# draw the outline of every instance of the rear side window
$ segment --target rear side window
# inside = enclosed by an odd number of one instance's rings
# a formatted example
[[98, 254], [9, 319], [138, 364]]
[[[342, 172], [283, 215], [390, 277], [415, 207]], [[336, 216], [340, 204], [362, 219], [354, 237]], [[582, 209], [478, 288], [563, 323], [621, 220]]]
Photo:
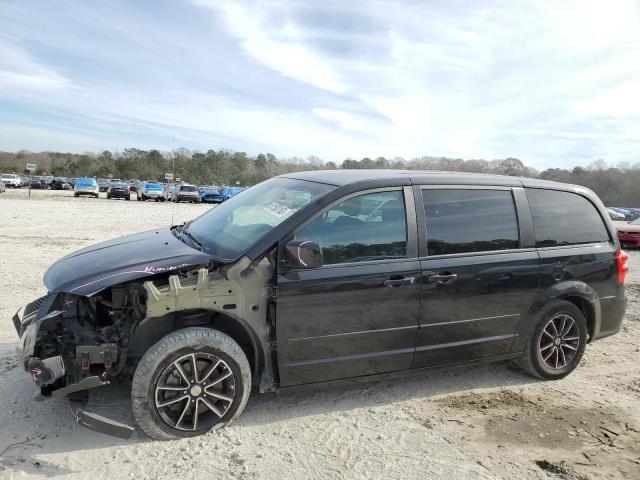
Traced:
[[422, 193], [426, 218], [428, 255], [434, 255], [512, 249], [519, 247], [518, 223], [512, 193], [506, 190], [457, 189], [424, 189]]
[[536, 243], [536, 247], [543, 247], [569, 245], [602, 242], [609, 242], [609, 236], [601, 218], [594, 205], [588, 200], [580, 195], [568, 192], [542, 189], [526, 189], [533, 219]]

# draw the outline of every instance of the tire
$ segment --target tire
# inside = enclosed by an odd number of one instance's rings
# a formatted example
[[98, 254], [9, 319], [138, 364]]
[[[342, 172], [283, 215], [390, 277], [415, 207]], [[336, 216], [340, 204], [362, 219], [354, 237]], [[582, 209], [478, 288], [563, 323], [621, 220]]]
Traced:
[[[549, 303], [537, 314], [534, 329], [527, 342], [520, 363], [521, 368], [527, 373], [537, 378], [545, 380], [556, 380], [566, 377], [578, 366], [585, 350], [588, 336], [588, 332], [586, 320], [581, 310], [572, 303], [564, 300], [554, 300]], [[554, 326], [550, 325], [553, 319]], [[563, 329], [567, 332], [562, 334]], [[561, 345], [557, 346], [558, 341]]]
[[128, 201], [130, 201], [130, 195], [126, 196], [125, 195], [125, 200]]
[[[150, 437], [157, 440], [168, 440], [199, 435], [227, 425], [243, 412], [251, 390], [251, 373], [248, 361], [241, 347], [228, 335], [210, 328], [192, 327], [170, 333], [150, 348], [142, 358], [135, 371], [131, 392], [133, 416], [138, 426]], [[197, 376], [201, 379], [187, 387], [185, 380], [192, 377], [192, 358], [197, 358]], [[206, 372], [207, 368], [218, 373], [218, 378], [224, 379], [208, 386], [201, 380], [211, 378]], [[178, 391], [155, 390], [158, 383], [163, 383]], [[193, 421], [193, 402], [200, 411], [197, 422]], [[208, 407], [213, 401], [218, 414]], [[181, 379], [175, 363], [182, 366]], [[214, 385], [221, 390], [209, 391]], [[158, 404], [164, 402], [167, 406], [161, 408]]]
[[75, 193], [74, 192], [74, 197], [78, 198], [79, 196], [79, 194]]

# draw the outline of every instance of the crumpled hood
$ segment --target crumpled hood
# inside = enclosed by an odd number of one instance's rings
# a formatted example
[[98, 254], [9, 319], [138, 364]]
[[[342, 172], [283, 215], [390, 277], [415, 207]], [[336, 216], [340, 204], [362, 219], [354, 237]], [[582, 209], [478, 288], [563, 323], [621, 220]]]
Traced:
[[128, 281], [165, 272], [207, 264], [212, 261], [213, 257], [190, 247], [175, 237], [169, 228], [164, 228], [121, 237], [84, 248], [64, 257], [52, 265], [44, 276], [44, 283], [51, 293], [64, 292], [87, 296], [91, 295], [109, 286]]

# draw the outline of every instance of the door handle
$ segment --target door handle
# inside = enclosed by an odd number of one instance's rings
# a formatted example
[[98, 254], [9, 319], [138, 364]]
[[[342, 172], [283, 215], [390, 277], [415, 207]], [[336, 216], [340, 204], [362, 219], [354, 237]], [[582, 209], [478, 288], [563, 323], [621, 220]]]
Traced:
[[451, 274], [444, 273], [440, 274], [435, 274], [428, 277], [428, 281], [432, 283], [436, 283], [442, 285], [448, 284], [453, 282], [458, 278], [457, 274]]
[[409, 284], [413, 285], [415, 282], [415, 277], [391, 277], [383, 282], [385, 286], [391, 287], [392, 288], [399, 287], [405, 284]]

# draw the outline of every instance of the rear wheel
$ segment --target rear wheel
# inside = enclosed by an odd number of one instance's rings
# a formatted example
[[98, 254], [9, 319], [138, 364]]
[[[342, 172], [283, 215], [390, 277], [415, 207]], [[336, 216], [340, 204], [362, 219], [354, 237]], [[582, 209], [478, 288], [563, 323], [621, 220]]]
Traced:
[[524, 371], [537, 378], [548, 380], [554, 380], [563, 378], [569, 374], [577, 367], [585, 350], [588, 335], [586, 320], [581, 310], [572, 303], [564, 300], [555, 300], [544, 307], [537, 317], [536, 325], [533, 332], [528, 341], [520, 364]]
[[228, 424], [242, 412], [248, 399], [251, 387], [251, 373], [247, 359], [241, 348], [232, 338], [221, 332], [206, 328], [193, 327], [179, 330], [168, 335], [149, 349], [137, 366], [132, 385], [132, 407], [135, 421], [145, 433], [154, 439], [163, 440], [195, 436]]

